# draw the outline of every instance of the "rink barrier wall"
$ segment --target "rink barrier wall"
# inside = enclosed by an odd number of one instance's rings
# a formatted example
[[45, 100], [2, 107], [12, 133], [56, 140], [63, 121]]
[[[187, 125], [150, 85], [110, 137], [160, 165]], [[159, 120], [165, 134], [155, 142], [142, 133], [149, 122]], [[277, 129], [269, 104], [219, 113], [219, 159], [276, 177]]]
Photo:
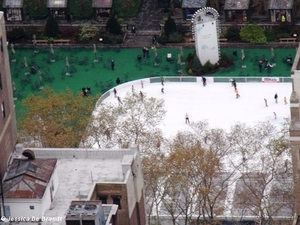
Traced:
[[[163, 77], [155, 77], [147, 78], [131, 81], [118, 85], [111, 89], [105, 92], [99, 99], [96, 104], [96, 108], [107, 98], [111, 95], [114, 95], [113, 90], [115, 87], [117, 91], [120, 90], [124, 89], [131, 90], [132, 86], [141, 88], [141, 83], [142, 81], [144, 86], [145, 86], [152, 83], [161, 83], [162, 79], [166, 82], [187, 82], [202, 83], [202, 77], [186, 76], [182, 77], [176, 76], [167, 76]], [[212, 83], [218, 83], [231, 82], [231, 79], [233, 79], [237, 82], [243, 83], [246, 82], [269, 83], [275, 83], [273, 82], [282, 83], [291, 83], [293, 78], [289, 77], [206, 77], [207, 83], [207, 84]]]

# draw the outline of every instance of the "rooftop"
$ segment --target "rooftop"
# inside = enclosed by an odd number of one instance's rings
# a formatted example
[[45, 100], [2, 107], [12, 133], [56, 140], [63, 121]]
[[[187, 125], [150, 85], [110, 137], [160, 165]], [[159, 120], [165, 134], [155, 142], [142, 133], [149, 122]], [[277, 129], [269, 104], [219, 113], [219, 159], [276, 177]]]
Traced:
[[67, 0], [48, 0], [47, 5], [48, 8], [66, 8], [67, 6]]
[[249, 8], [249, 4], [250, 0], [225, 0], [225, 4], [224, 9], [227, 10], [247, 10]]
[[36, 159], [34, 160], [14, 159], [8, 171], [4, 181], [4, 193], [5, 198], [20, 198], [35, 199], [37, 198], [42, 199], [47, 186], [51, 178], [53, 172], [57, 163], [57, 159]]
[[3, 3], [3, 8], [22, 8], [23, 6], [23, 0], [4, 0]]
[[112, 0], [93, 0], [92, 7], [95, 8], [112, 8]]
[[201, 8], [206, 6], [206, 0], [183, 0], [182, 3], [182, 8]]
[[292, 9], [293, 7], [293, 0], [270, 0], [269, 3], [269, 7], [267, 8], [272, 9]]

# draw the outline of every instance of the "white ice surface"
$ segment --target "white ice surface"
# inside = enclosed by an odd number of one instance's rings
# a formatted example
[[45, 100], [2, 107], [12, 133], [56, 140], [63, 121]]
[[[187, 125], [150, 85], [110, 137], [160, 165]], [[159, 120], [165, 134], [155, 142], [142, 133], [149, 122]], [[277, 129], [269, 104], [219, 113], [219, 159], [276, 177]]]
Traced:
[[[167, 138], [174, 135], [179, 131], [189, 129], [185, 122], [185, 116], [187, 112], [190, 118], [190, 122], [196, 122], [206, 120], [209, 122], [210, 127], [228, 129], [236, 122], [241, 122], [252, 125], [260, 121], [264, 121], [268, 120], [277, 125], [280, 125], [284, 119], [290, 116], [289, 100], [292, 90], [292, 83], [237, 83], [238, 90], [241, 97], [237, 99], [233, 88], [230, 83], [209, 83], [204, 88], [201, 83], [186, 83], [164, 82], [164, 95], [161, 91], [161, 83], [146, 84], [143, 89], [138, 81], [134, 86], [136, 92], [142, 91], [146, 93], [148, 97], [161, 98], [165, 100], [165, 109], [167, 112], [163, 122], [160, 126]], [[121, 89], [116, 88], [121, 99], [124, 98], [127, 92], [131, 92], [131, 85], [126, 88], [122, 87]], [[110, 102], [118, 104], [117, 100], [112, 94], [103, 102]], [[274, 94], [278, 93], [278, 103], [275, 103]], [[268, 107], [265, 107], [264, 98], [268, 99]], [[284, 97], [287, 98], [288, 104], [284, 105]], [[273, 112], [277, 113], [277, 119], [274, 118]]]

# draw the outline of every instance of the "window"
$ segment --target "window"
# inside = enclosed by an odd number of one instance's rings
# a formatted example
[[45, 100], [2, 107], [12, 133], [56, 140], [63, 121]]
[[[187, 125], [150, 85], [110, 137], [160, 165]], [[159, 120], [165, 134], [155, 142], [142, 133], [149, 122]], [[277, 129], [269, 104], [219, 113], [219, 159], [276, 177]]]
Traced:
[[30, 210], [34, 210], [34, 206], [29, 206]]
[[107, 196], [99, 196], [99, 200], [103, 203], [101, 204], [107, 204]]
[[5, 106], [3, 101], [1, 105], [2, 117], [5, 118], [6, 117]]
[[3, 39], [4, 38], [0, 37], [0, 47], [2, 53], [3, 51]]
[[2, 86], [2, 81], [1, 72], [0, 75], [0, 91], [1, 91], [3, 87]]
[[119, 206], [118, 210], [119, 209], [121, 209], [121, 196], [114, 196], [112, 197], [113, 199], [113, 204], [115, 204]]

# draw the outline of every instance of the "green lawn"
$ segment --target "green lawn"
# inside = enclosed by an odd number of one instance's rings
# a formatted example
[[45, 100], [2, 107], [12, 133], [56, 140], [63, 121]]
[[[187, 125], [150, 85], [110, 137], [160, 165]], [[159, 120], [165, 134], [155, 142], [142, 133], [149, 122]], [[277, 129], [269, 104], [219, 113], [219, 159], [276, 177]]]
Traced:
[[[20, 106], [20, 100], [25, 97], [30, 93], [38, 93], [41, 86], [49, 86], [58, 92], [69, 88], [74, 92], [81, 91], [81, 88], [89, 86], [94, 94], [98, 93], [102, 93], [116, 85], [115, 81], [119, 77], [122, 82], [153, 76], [179, 76], [178, 70], [185, 70], [185, 65], [178, 65], [177, 60], [180, 53], [180, 49], [169, 49], [163, 48], [157, 50], [159, 62], [159, 66], [154, 66], [154, 58], [155, 54], [153, 50], [149, 49], [150, 58], [143, 58], [141, 62], [137, 62], [137, 56], [143, 54], [142, 49], [97, 49], [97, 53], [95, 56], [93, 46], [89, 48], [79, 49], [67, 49], [63, 48], [59, 49], [54, 48], [54, 54], [51, 54], [50, 49], [15, 49], [15, 55], [10, 50], [11, 70], [12, 78], [15, 84], [15, 96], [19, 99], [15, 101], [18, 116], [18, 110]], [[244, 49], [245, 59], [242, 63], [241, 56], [241, 49], [220, 49], [235, 59], [235, 66], [231, 68], [209, 75], [212, 76], [226, 76], [230, 77], [241, 76], [268, 76], [266, 71], [259, 73], [258, 64], [259, 58], [266, 57], [272, 62], [277, 64], [272, 71], [271, 76], [290, 76], [290, 72], [291, 66], [283, 62], [283, 58], [290, 55], [294, 58], [296, 49], [274, 49], [275, 56], [274, 60], [271, 60], [271, 49]], [[39, 71], [35, 74], [31, 74], [30, 68], [33, 64]], [[173, 61], [167, 61], [166, 58], [168, 52], [172, 53]], [[184, 49], [185, 58], [189, 53], [194, 51], [193, 49]], [[110, 64], [112, 58], [115, 62], [115, 69], [112, 71]], [[68, 57], [70, 67], [66, 67], [66, 57]], [[232, 55], [235, 50], [237, 52], [237, 56]], [[24, 66], [26, 56], [27, 67]], [[99, 62], [94, 62], [95, 58], [99, 59]], [[36, 55], [33, 51], [39, 51]], [[65, 75], [70, 72], [70, 76]], [[246, 68], [241, 67], [245, 64]], [[54, 58], [55, 62], [51, 62]]]

